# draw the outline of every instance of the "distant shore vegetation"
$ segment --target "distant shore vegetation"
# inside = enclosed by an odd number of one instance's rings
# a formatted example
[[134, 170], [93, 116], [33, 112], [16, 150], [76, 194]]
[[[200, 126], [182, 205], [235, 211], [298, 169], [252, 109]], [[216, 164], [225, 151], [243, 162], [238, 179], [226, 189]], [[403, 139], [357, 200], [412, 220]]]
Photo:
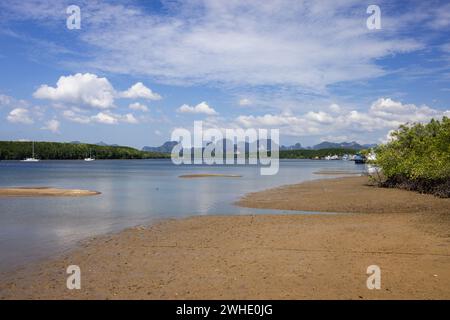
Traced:
[[[170, 154], [142, 151], [130, 147], [116, 146], [102, 146], [90, 144], [83, 144], [48, 142], [35, 142], [35, 153], [37, 158], [44, 160], [81, 160], [87, 157], [91, 156], [99, 160], [104, 159], [155, 159], [170, 158]], [[21, 160], [25, 158], [30, 157], [32, 148], [32, 142], [6, 141], [0, 141], [0, 160]]]
[[[90, 156], [100, 160], [103, 159], [161, 159], [170, 158], [172, 154], [164, 152], [142, 151], [130, 147], [118, 146], [101, 146], [92, 144], [76, 143], [40, 142], [35, 142], [35, 149], [36, 157], [43, 160], [80, 160]], [[358, 153], [358, 150], [348, 148], [328, 148], [317, 150], [308, 149], [296, 150], [284, 150], [279, 152], [280, 159], [322, 159], [329, 155], [333, 155], [342, 156], [346, 154], [351, 155]], [[0, 141], [0, 160], [21, 160], [31, 155], [31, 142], [13, 141]]]
[[441, 121], [432, 119], [428, 124], [408, 124], [400, 126], [399, 129], [391, 134], [391, 141], [385, 144], [378, 146], [376, 150], [377, 158], [377, 165], [381, 168], [385, 178], [381, 185], [387, 187], [398, 187], [410, 190], [415, 190], [424, 193], [431, 193], [441, 197], [450, 197], [450, 119], [444, 116]]

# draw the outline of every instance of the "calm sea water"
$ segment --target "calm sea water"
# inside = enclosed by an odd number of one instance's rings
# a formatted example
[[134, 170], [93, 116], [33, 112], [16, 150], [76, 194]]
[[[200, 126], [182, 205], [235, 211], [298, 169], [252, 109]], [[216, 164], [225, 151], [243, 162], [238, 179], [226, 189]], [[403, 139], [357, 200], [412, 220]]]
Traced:
[[[286, 184], [290, 184], [325, 177], [313, 173], [319, 170], [347, 170], [363, 172], [364, 167], [347, 161], [327, 161], [289, 160], [281, 161], [279, 173], [273, 176], [261, 176], [258, 166], [225, 166], [173, 165], [170, 160], [114, 160], [93, 162], [75, 161], [43, 161], [38, 163], [0, 162], [0, 186], [49, 186], [53, 187], [96, 190], [102, 193], [98, 196], [74, 198], [0, 198], [0, 271], [8, 271], [20, 265], [61, 252], [75, 245], [79, 240], [141, 224], [148, 223], [155, 219], [197, 215], [263, 213], [280, 213], [284, 211], [247, 209], [234, 206], [233, 202], [239, 199], [244, 194]], [[243, 178], [218, 178], [180, 179], [179, 175], [196, 173], [237, 174]]]

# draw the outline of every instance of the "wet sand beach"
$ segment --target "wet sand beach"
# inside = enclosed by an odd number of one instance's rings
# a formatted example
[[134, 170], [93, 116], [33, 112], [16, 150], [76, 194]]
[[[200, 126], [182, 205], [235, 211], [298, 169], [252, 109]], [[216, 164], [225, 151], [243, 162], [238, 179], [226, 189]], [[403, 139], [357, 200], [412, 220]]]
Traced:
[[[298, 214], [194, 217], [176, 220], [165, 220], [150, 226], [142, 226], [89, 240], [67, 254], [2, 276], [0, 282], [0, 297], [4, 299], [208, 299], [450, 299], [450, 200], [397, 189], [381, 189], [368, 185], [366, 176], [316, 181], [274, 189], [247, 195], [238, 204], [243, 206], [259, 208], [317, 211], [339, 213], [307, 215]], [[66, 267], [73, 264], [81, 268], [81, 290], [67, 290], [66, 285]], [[381, 269], [381, 290], [369, 290], [366, 286], [366, 270], [369, 265], [378, 265]]]

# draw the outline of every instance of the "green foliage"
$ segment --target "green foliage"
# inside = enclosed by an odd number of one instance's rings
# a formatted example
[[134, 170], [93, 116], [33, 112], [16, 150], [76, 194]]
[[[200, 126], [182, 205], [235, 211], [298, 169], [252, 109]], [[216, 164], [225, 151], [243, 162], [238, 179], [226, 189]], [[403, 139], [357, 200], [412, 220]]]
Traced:
[[342, 156], [346, 154], [352, 155], [358, 153], [358, 151], [353, 149], [339, 148], [329, 148], [331, 149], [309, 150], [311, 149], [299, 150], [286, 150], [280, 151], [279, 155], [280, 159], [313, 159], [317, 157], [322, 158], [329, 155], [335, 155]]
[[[35, 154], [37, 158], [44, 160], [72, 160], [88, 158], [90, 154], [97, 159], [138, 159], [167, 158], [171, 156], [169, 155], [160, 153], [140, 151], [134, 148], [117, 146], [100, 146], [88, 144], [75, 144], [67, 143], [45, 142], [35, 142]], [[21, 160], [31, 156], [32, 148], [32, 142], [0, 141], [0, 160]]]
[[413, 180], [420, 179], [435, 180], [450, 179], [450, 119], [444, 116], [442, 121], [432, 120], [427, 124], [422, 124], [402, 125], [392, 135], [393, 140], [386, 144], [380, 146], [376, 149], [377, 159], [377, 163], [383, 170], [384, 174], [387, 178], [391, 178], [400, 176]]

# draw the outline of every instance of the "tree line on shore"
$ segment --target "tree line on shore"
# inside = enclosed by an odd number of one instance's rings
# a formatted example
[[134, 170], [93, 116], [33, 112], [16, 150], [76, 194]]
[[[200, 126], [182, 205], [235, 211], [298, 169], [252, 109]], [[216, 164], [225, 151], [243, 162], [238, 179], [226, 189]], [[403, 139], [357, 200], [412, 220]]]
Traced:
[[[148, 151], [141, 151], [130, 147], [116, 146], [102, 146], [90, 144], [77, 143], [35, 142], [35, 149], [36, 157], [43, 160], [79, 160], [91, 156], [97, 159], [157, 159], [170, 158], [171, 154], [167, 153]], [[327, 148], [329, 149], [311, 150], [307, 149], [303, 150], [288, 150], [280, 151], [279, 155], [280, 159], [309, 159], [322, 158], [328, 155], [336, 155], [341, 156], [345, 154], [354, 154], [358, 152], [354, 149], [338, 148]], [[31, 156], [32, 142], [6, 141], [0, 141], [0, 160], [21, 160]]]
[[450, 197], [450, 119], [444, 116], [441, 121], [432, 119], [428, 124], [417, 123], [401, 125], [398, 130], [391, 134], [391, 141], [385, 144], [378, 146], [376, 150], [377, 158], [376, 164], [381, 167], [385, 180], [381, 182], [381, 186], [392, 187], [398, 187], [410, 190], [414, 190], [425, 193], [431, 193], [441, 197]]
[[[116, 146], [102, 146], [90, 144], [83, 144], [48, 142], [35, 142], [35, 153], [37, 158], [44, 160], [79, 160], [91, 156], [97, 159], [150, 159], [169, 158], [171, 154], [141, 151], [130, 147]], [[0, 141], [0, 160], [21, 160], [31, 156], [32, 148], [32, 142], [4, 141]]]
[[341, 157], [346, 154], [349, 155], [353, 155], [359, 153], [359, 151], [354, 149], [348, 148], [327, 148], [325, 149], [320, 149], [316, 150], [312, 149], [288, 150], [280, 150], [279, 155], [280, 159], [310, 159], [323, 158], [327, 156], [337, 155], [337, 156]]

